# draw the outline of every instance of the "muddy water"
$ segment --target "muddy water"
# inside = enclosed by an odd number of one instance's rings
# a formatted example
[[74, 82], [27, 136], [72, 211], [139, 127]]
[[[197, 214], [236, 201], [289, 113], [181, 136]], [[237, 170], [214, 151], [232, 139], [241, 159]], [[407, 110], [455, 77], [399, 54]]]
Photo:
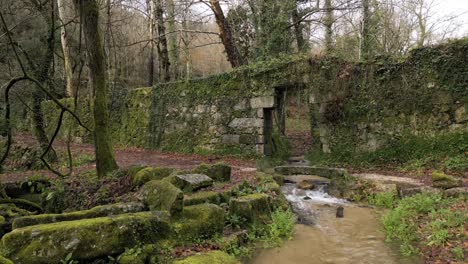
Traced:
[[[363, 208], [339, 199], [330, 196], [322, 191], [306, 191], [299, 190], [290, 185], [282, 188], [286, 196], [291, 202], [301, 221], [308, 225], [300, 224], [296, 225], [294, 238], [286, 243], [280, 248], [270, 249], [261, 251], [253, 260], [252, 264], [334, 264], [364, 263], [372, 264], [411, 264], [422, 263], [417, 259], [410, 259], [401, 257], [397, 249], [391, 247], [384, 242], [384, 236], [375, 214], [371, 209]], [[344, 218], [336, 218], [336, 206], [344, 206]], [[312, 199], [303, 200], [307, 196]]]

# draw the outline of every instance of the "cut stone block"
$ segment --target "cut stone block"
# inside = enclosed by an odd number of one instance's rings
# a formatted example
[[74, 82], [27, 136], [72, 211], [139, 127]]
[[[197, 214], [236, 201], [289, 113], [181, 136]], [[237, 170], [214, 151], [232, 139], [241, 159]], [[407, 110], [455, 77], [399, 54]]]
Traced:
[[175, 180], [175, 185], [179, 188], [183, 190], [185, 192], [190, 192], [195, 191], [202, 188], [208, 187], [213, 185], [213, 179], [212, 179], [206, 175], [202, 174], [185, 174], [181, 175], [176, 175]]
[[273, 108], [275, 105], [275, 97], [273, 96], [262, 96], [264, 97], [259, 97], [251, 98], [250, 101], [251, 108], [257, 109], [258, 108]]
[[16, 264], [38, 264], [59, 263], [70, 254], [77, 260], [88, 260], [122, 253], [126, 248], [141, 243], [153, 243], [165, 238], [170, 234], [169, 215], [163, 212], [142, 212], [133, 214], [126, 214], [113, 217], [104, 217], [32, 226], [16, 229], [4, 236], [1, 241], [2, 252]]
[[261, 193], [253, 194], [236, 198], [231, 198], [229, 208], [230, 214], [239, 216], [247, 220], [247, 224], [259, 222], [270, 218], [271, 211], [269, 197], [268, 195]]
[[216, 192], [210, 191], [206, 191], [208, 192], [198, 192], [191, 195], [188, 195], [184, 197], [184, 206], [196, 205], [199, 204], [207, 203], [216, 204], [220, 204], [221, 200], [222, 200], [221, 195], [221, 194]]
[[158, 168], [148, 167], [139, 171], [134, 175], [133, 180], [133, 184], [136, 186], [140, 186], [151, 180], [160, 180], [164, 178], [169, 176], [174, 170], [173, 168]]
[[344, 176], [347, 172], [343, 169], [334, 168], [320, 167], [313, 166], [293, 165], [284, 165], [286, 166], [281, 166], [275, 167], [275, 172], [285, 175], [315, 175], [327, 178], [340, 177]]
[[151, 210], [162, 210], [168, 211], [171, 215], [176, 214], [182, 211], [183, 207], [183, 201], [184, 197], [183, 192], [168, 181], [161, 180], [163, 181], [151, 181], [147, 183], [143, 186], [143, 198], [145, 203], [149, 208]]
[[230, 122], [229, 127], [234, 128], [262, 128], [263, 126], [263, 119], [257, 118], [236, 118]]
[[227, 135], [223, 135], [222, 138], [221, 142], [224, 144], [230, 145], [234, 145], [239, 144], [240, 140], [240, 135], [226, 134]]
[[17, 218], [13, 220], [12, 227], [14, 229], [29, 226], [43, 224], [59, 222], [101, 217], [128, 213], [132, 213], [144, 211], [145, 207], [144, 204], [135, 202], [133, 203], [129, 203], [113, 204], [94, 207], [94, 208], [87, 210], [72, 212], [60, 214], [47, 214], [27, 216]]
[[231, 172], [231, 166], [228, 165], [223, 163], [219, 163], [215, 164], [202, 164], [193, 170], [193, 172], [206, 175], [213, 179], [215, 181], [221, 182], [225, 182], [230, 180]]
[[224, 210], [217, 205], [205, 203], [207, 204], [202, 204], [184, 207], [184, 210], [178, 219], [173, 224], [174, 234], [178, 241], [191, 241], [202, 238], [210, 238], [217, 234], [221, 234], [224, 228], [225, 214]]

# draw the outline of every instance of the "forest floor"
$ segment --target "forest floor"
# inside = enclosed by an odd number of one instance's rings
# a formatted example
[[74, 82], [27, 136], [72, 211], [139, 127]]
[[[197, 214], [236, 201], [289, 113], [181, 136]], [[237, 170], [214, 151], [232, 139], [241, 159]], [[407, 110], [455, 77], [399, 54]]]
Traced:
[[[224, 162], [232, 166], [234, 182], [239, 182], [254, 176], [256, 169], [255, 160], [249, 160], [226, 156], [217, 156], [190, 154], [173, 153], [132, 147], [115, 147], [114, 151], [117, 162], [120, 168], [125, 168], [133, 165], [137, 165], [161, 167], [169, 167], [179, 169], [191, 169], [202, 163], [211, 163]], [[74, 174], [89, 171], [95, 169], [94, 148], [92, 144], [80, 144], [74, 143], [70, 145], [76, 166], [73, 170]], [[24, 181], [28, 177], [34, 175], [42, 175], [54, 177], [54, 174], [47, 170], [42, 170], [12, 171], [7, 169], [6, 173], [0, 174], [0, 180], [4, 183]], [[36, 141], [32, 135], [21, 133], [14, 136], [14, 144], [23, 146], [36, 147], [37, 145]], [[67, 146], [65, 141], [57, 140], [54, 144], [54, 148], [62, 158], [67, 156], [66, 153]], [[68, 171], [66, 159], [57, 165], [63, 173]]]

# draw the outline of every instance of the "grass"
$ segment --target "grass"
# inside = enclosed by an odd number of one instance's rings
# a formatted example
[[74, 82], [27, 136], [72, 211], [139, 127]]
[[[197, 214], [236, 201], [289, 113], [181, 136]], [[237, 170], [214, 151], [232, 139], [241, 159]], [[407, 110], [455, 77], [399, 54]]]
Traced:
[[418, 253], [425, 249], [442, 248], [449, 247], [453, 259], [459, 259], [461, 255], [457, 245], [463, 244], [464, 236], [464, 223], [468, 220], [463, 210], [458, 210], [453, 207], [464, 202], [461, 198], [457, 199], [453, 198], [445, 198], [438, 194], [422, 193], [411, 197], [400, 200], [393, 209], [383, 216], [382, 221], [386, 235], [388, 241], [396, 241], [400, 242], [400, 250], [403, 255], [407, 256]]

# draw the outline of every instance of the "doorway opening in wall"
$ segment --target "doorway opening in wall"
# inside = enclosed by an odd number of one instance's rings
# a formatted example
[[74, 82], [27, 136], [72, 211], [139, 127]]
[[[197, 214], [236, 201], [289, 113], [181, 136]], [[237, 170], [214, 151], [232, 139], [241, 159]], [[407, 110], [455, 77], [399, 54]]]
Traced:
[[305, 88], [298, 85], [299, 86], [289, 87], [286, 89], [277, 89], [277, 110], [280, 112], [276, 115], [279, 119], [278, 121], [280, 130], [289, 142], [291, 149], [291, 153], [292, 157], [301, 157], [308, 153], [312, 147], [311, 121], [307, 90]]

